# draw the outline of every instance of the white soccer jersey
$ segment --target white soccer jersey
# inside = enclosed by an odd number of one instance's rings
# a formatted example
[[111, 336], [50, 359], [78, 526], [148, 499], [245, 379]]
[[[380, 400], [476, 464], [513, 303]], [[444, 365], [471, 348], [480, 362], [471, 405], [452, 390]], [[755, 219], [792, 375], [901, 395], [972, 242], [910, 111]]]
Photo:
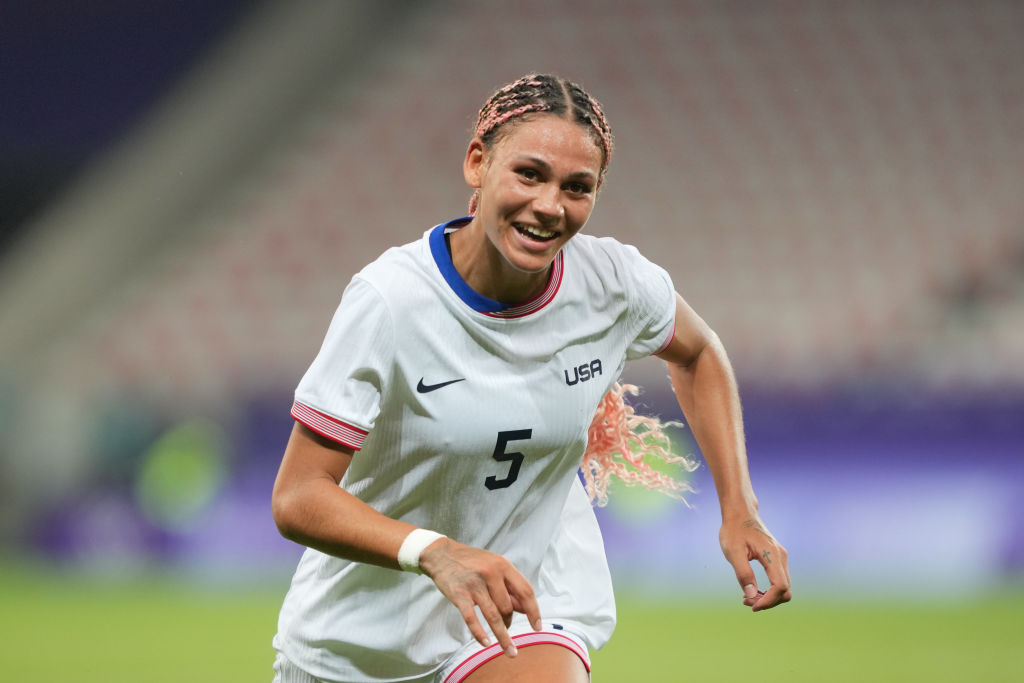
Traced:
[[[313, 430], [358, 450], [340, 485], [382, 513], [506, 556], [532, 584], [545, 621], [571, 620], [584, 627], [581, 636], [593, 649], [605, 644], [615, 624], [614, 600], [599, 527], [577, 476], [589, 426], [598, 403], [618, 377], [626, 360], [656, 353], [672, 339], [676, 297], [668, 274], [619, 241], [578, 234], [556, 256], [547, 288], [530, 302], [508, 308], [471, 290], [454, 269], [443, 235], [469, 221], [461, 218], [428, 231], [421, 240], [389, 250], [354, 277], [346, 289], [320, 352], [298, 386], [291, 415]], [[329, 681], [396, 681], [429, 673], [472, 637], [461, 617], [428, 577], [347, 561], [308, 548], [300, 563], [283, 606], [275, 646], [312, 675]]]

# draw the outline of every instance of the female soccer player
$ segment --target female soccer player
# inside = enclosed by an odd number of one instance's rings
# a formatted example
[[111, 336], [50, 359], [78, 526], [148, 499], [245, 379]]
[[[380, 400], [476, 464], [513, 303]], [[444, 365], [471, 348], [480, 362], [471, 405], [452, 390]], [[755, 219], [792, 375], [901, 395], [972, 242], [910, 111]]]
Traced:
[[[275, 669], [280, 683], [410, 681], [589, 681], [588, 648], [599, 648], [609, 639], [616, 616], [603, 542], [578, 472], [581, 465], [599, 492], [613, 464], [606, 439], [597, 436], [617, 407], [621, 416], [621, 388], [615, 383], [626, 360], [654, 354], [667, 363], [677, 398], [713, 476], [722, 511], [721, 544], [743, 590], [743, 603], [758, 612], [791, 599], [786, 553], [760, 519], [748, 474], [738, 394], [722, 343], [676, 292], [666, 272], [614, 239], [579, 234], [591, 213], [612, 153], [612, 137], [600, 105], [578, 85], [550, 75], [528, 75], [498, 90], [481, 111], [464, 160], [464, 179], [474, 191], [469, 216], [435, 226], [421, 240], [388, 251], [357, 274], [346, 288], [321, 350], [297, 388], [291, 415], [296, 419], [273, 491], [273, 513], [280, 532], [306, 547], [280, 614]], [[759, 591], [750, 561], [763, 563], [771, 585]]]

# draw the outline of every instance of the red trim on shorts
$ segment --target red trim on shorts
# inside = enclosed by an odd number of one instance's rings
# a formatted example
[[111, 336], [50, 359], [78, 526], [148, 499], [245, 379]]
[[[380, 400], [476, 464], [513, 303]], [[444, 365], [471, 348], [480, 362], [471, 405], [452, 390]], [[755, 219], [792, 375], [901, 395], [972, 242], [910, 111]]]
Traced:
[[[520, 634], [511, 637], [517, 648], [540, 644], [552, 644], [561, 646], [568, 649], [578, 656], [589, 674], [590, 664], [586, 650], [575, 640], [565, 635], [555, 632], [544, 631]], [[496, 643], [475, 653], [459, 664], [445, 680], [444, 683], [461, 683], [467, 677], [486, 663], [503, 654], [500, 644]]]
[[331, 440], [356, 450], [362, 449], [368, 431], [349, 424], [319, 411], [305, 404], [295, 400], [290, 412], [291, 416], [311, 430]]

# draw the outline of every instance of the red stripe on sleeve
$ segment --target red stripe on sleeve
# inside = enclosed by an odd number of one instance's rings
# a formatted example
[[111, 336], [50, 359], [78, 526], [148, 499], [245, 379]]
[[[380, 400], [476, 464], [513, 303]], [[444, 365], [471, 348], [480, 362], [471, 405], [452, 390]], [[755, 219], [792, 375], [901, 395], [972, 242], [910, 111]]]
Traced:
[[296, 400], [293, 404], [290, 413], [293, 418], [315, 432], [342, 445], [358, 450], [362, 449], [368, 431], [344, 422], [321, 412], [307, 405]]

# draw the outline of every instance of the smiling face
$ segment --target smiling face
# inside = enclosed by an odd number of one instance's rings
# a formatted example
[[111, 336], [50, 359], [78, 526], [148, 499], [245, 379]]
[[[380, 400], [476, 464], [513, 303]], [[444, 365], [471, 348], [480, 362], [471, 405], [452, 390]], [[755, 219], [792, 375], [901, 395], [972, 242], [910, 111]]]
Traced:
[[[585, 224], [593, 209], [603, 162], [603, 152], [586, 127], [552, 114], [527, 115], [509, 127], [489, 149], [477, 138], [470, 143], [464, 166], [465, 179], [470, 186], [479, 190], [479, 202], [470, 232], [485, 235], [486, 241], [481, 245], [485, 262], [491, 263], [490, 278], [502, 278], [508, 286], [518, 289], [528, 283], [543, 285], [547, 270], [558, 252]], [[501, 283], [492, 282], [484, 289], [492, 289]]]

